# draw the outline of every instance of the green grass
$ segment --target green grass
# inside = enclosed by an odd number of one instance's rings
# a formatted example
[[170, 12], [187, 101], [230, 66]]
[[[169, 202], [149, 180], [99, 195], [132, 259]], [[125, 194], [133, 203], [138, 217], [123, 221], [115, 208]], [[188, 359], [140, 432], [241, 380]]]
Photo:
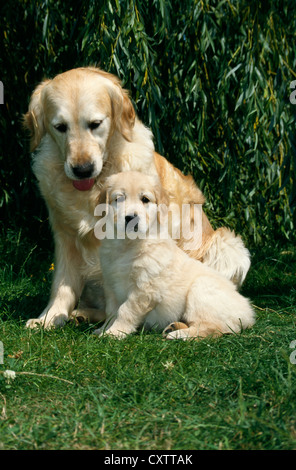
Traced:
[[[296, 252], [275, 250], [254, 254], [252, 267], [243, 290], [256, 306], [257, 322], [253, 328], [240, 334], [197, 342], [165, 341], [160, 334], [140, 332], [121, 341], [110, 338], [98, 338], [92, 335], [92, 327], [85, 325], [78, 327], [68, 323], [64, 329], [50, 331], [25, 329], [25, 319], [39, 315], [47, 300], [52, 274], [49, 270], [52, 259], [49, 252], [33, 246], [22, 239], [22, 234], [7, 233], [0, 238], [0, 249], [2, 265], [0, 295], [0, 339], [4, 345], [4, 364], [0, 365], [0, 449], [147, 449], [151, 450], [220, 449], [296, 449], [296, 366], [290, 362], [290, 342], [296, 339], [295, 320], [296, 307], [295, 278]], [[8, 383], [2, 372], [8, 368], [16, 372], [16, 379]]]

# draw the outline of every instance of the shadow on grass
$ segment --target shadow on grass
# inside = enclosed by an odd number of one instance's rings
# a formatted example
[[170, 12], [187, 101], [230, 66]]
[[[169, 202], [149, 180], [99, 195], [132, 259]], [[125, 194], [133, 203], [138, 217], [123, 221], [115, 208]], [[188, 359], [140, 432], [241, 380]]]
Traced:
[[277, 308], [280, 304], [281, 308], [288, 308], [296, 304], [296, 250], [292, 248], [280, 251], [263, 250], [252, 254], [252, 264], [246, 280], [241, 290], [242, 294], [250, 298], [254, 303], [260, 307]]
[[3, 321], [10, 320], [25, 320], [39, 316], [42, 311], [46, 305], [48, 301], [48, 295], [44, 294], [33, 295], [27, 294], [23, 294], [18, 297], [11, 297], [10, 293], [6, 294], [5, 293], [0, 296], [0, 317]]

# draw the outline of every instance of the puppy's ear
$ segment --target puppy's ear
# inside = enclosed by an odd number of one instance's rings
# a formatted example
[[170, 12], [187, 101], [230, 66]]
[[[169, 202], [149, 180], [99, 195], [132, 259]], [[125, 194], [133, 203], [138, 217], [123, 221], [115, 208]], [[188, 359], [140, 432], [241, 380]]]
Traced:
[[45, 80], [37, 86], [32, 95], [29, 105], [29, 109], [27, 113], [23, 117], [23, 124], [25, 128], [29, 130], [31, 135], [30, 146], [30, 150], [33, 151], [37, 148], [41, 140], [45, 133], [44, 120], [44, 115], [42, 102], [41, 97], [41, 93], [43, 89], [51, 80]]
[[109, 189], [106, 183], [102, 186], [97, 203], [95, 209], [95, 215], [100, 217], [105, 216], [107, 216], [109, 212]]
[[168, 213], [169, 199], [170, 201], [169, 194], [164, 188], [163, 188], [161, 184], [157, 184], [155, 188], [155, 193], [156, 201], [158, 208], [157, 217], [160, 224], [164, 223], [167, 219]]
[[170, 200], [168, 190], [167, 192], [159, 182], [155, 187], [154, 191], [155, 193], [156, 201], [157, 205], [163, 204], [164, 205], [168, 206]]
[[98, 204], [104, 204], [108, 205], [109, 203], [109, 189], [106, 183], [101, 189], [101, 191], [98, 200]]

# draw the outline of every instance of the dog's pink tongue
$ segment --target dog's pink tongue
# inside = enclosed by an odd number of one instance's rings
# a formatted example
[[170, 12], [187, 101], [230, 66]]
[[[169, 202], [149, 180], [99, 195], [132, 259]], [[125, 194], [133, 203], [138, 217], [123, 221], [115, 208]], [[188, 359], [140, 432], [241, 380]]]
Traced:
[[85, 191], [90, 190], [93, 186], [95, 181], [92, 177], [92, 179], [74, 180], [73, 181], [73, 185], [77, 190], [81, 191]]

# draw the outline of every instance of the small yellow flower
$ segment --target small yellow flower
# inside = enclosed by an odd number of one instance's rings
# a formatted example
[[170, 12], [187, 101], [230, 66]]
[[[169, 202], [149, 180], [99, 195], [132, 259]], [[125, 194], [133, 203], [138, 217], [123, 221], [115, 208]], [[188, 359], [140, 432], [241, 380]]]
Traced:
[[49, 271], [53, 271], [54, 269], [54, 263], [51, 263], [51, 265], [49, 269]]

